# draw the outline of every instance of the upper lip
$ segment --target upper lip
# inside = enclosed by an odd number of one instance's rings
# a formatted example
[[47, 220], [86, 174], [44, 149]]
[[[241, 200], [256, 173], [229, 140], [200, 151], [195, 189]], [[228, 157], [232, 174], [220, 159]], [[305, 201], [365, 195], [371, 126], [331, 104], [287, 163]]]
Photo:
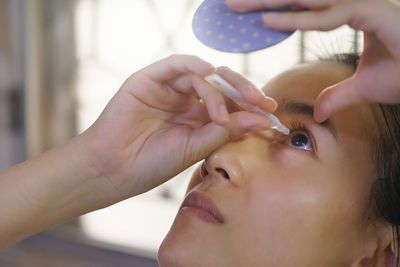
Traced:
[[185, 207], [194, 207], [199, 208], [207, 212], [214, 217], [221, 223], [225, 222], [224, 221], [223, 217], [214, 202], [209, 197], [202, 193], [195, 191], [193, 191], [186, 197], [182, 204], [180, 208], [181, 209]]

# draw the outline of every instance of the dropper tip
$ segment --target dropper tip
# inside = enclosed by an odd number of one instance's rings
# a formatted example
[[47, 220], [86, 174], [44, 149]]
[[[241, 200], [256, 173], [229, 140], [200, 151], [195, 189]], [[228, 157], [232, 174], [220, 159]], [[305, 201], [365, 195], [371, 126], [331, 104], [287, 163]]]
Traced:
[[274, 129], [280, 132], [285, 135], [289, 135], [290, 134], [290, 130], [282, 124], [281, 124], [276, 127], [274, 127]]

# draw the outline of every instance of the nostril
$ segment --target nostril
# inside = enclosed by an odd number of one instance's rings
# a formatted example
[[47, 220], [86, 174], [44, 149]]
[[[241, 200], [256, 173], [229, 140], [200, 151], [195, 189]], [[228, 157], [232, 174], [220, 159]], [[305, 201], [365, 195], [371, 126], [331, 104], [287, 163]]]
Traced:
[[227, 172], [222, 168], [216, 168], [216, 172], [217, 172], [227, 179], [231, 179], [230, 178]]
[[208, 174], [208, 172], [206, 168], [204, 162], [201, 166], [200, 173], [202, 177], [206, 177]]

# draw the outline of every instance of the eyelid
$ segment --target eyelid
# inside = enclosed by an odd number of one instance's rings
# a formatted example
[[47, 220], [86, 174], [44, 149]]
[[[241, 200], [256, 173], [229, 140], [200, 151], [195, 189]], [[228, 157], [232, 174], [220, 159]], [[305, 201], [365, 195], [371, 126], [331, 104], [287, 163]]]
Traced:
[[290, 133], [287, 137], [286, 135], [286, 140], [294, 136], [292, 135], [297, 132], [302, 132], [306, 134], [309, 138], [311, 143], [310, 144], [312, 149], [311, 151], [305, 150], [303, 151], [309, 152], [315, 154], [318, 150], [317, 144], [314, 136], [312, 133], [304, 123], [300, 121], [291, 121], [289, 124]]

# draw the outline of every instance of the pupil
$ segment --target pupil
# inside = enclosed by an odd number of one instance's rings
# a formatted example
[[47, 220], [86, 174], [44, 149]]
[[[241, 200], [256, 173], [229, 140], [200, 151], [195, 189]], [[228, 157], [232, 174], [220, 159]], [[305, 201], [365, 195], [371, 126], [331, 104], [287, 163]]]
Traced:
[[308, 140], [306, 136], [301, 134], [294, 136], [291, 141], [292, 145], [297, 146], [301, 146], [306, 145], [308, 144]]

